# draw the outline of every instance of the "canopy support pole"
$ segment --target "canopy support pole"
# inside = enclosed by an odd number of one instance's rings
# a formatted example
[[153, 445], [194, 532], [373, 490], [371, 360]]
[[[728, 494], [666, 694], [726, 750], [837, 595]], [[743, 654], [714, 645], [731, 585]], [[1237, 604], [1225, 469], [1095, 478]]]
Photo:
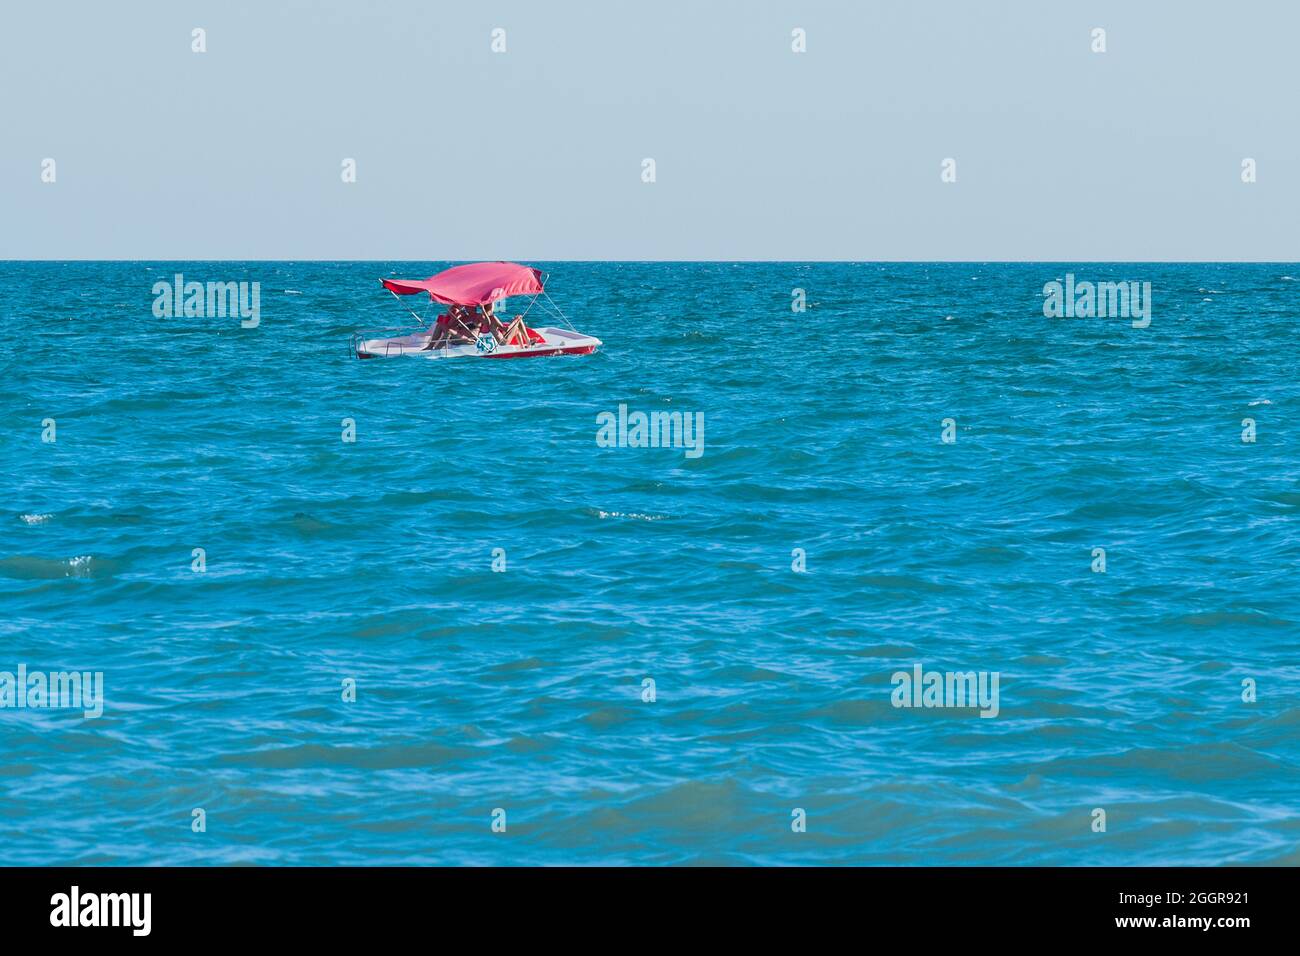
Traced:
[[555, 302], [551, 298], [548, 293], [543, 290], [542, 295], [546, 296], [547, 301], [555, 310], [565, 325], [572, 331], [578, 333], [576, 329], [565, 314]]
[[[407, 308], [408, 313], [412, 315], [420, 325], [422, 328], [425, 324], [424, 318], [417, 314], [412, 310], [404, 306], [404, 308]], [[401, 301], [400, 297], [389, 288], [390, 293], [400, 302]]]

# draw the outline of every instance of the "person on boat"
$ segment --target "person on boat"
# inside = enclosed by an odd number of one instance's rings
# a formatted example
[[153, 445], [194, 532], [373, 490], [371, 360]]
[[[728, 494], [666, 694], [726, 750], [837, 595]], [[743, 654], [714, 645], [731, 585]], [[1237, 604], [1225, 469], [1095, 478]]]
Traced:
[[423, 350], [429, 350], [444, 347], [450, 344], [460, 344], [474, 341], [473, 324], [467, 307], [453, 304], [449, 306], [448, 311], [438, 316], [434, 324], [434, 330]]
[[438, 315], [432, 328], [432, 332], [423, 350], [431, 350], [443, 346], [448, 335], [448, 325], [450, 318], [449, 313], [445, 313]]
[[433, 331], [424, 350], [430, 350], [446, 346], [451, 335], [452, 327], [451, 323], [457, 306], [451, 306], [448, 311], [438, 316], [434, 323]]
[[481, 319], [477, 307], [463, 306], [457, 306], [458, 314], [454, 315], [452, 323], [451, 335], [458, 344], [474, 343], [476, 340]]
[[506, 341], [506, 327], [496, 315], [493, 303], [488, 303], [483, 306], [482, 319], [479, 328], [479, 334], [490, 334], [499, 345]]
[[503, 341], [508, 344], [525, 346], [531, 343], [532, 335], [524, 323], [523, 315], [517, 315], [511, 323], [504, 330]]

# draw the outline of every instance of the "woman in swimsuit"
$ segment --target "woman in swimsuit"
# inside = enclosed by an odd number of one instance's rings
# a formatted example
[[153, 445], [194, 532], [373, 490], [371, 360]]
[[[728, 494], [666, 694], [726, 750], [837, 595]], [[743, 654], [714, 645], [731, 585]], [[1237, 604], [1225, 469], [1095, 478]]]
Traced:
[[491, 334], [497, 343], [502, 345], [506, 340], [506, 326], [496, 317], [493, 305], [489, 303], [483, 306], [483, 318], [479, 330], [481, 334]]

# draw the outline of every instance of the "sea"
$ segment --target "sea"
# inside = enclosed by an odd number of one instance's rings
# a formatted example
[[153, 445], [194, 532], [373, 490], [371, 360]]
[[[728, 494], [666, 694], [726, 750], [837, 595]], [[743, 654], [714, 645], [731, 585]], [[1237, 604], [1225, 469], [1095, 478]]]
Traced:
[[[1300, 280], [1299, 264], [544, 262], [549, 296], [575, 328], [604, 342], [596, 354], [525, 361], [355, 359], [350, 334], [434, 317], [427, 301], [395, 300], [377, 280], [429, 277], [449, 262], [5, 262], [0, 268], [0, 861], [3, 865], [1194, 865], [1300, 863]], [[256, 316], [178, 313], [162, 304], [176, 278], [257, 288]], [[1086, 308], [1048, 315], [1051, 288], [1149, 282], [1144, 318]]]

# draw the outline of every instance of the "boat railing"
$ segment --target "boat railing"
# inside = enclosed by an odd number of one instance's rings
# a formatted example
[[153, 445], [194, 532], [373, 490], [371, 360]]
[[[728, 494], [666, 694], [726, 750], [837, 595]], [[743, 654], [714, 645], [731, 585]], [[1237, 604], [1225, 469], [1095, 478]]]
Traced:
[[[355, 358], [363, 358], [382, 354], [385, 357], [399, 356], [412, 352], [423, 351], [424, 345], [409, 344], [395, 340], [412, 337], [426, 331], [423, 327], [410, 326], [369, 329], [355, 331], [350, 337], [349, 344]], [[362, 348], [365, 344], [374, 340], [383, 340], [384, 350], [380, 354], [371, 348]]]

